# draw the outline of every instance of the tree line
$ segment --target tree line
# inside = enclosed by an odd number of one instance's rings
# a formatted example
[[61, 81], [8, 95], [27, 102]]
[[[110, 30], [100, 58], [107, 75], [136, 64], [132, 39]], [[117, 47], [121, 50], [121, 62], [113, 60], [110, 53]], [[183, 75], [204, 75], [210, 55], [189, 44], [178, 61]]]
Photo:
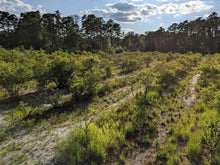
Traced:
[[121, 32], [121, 25], [110, 19], [106, 21], [101, 17], [97, 17], [93, 14], [85, 15], [80, 18], [78, 15], [66, 16], [62, 16], [58, 10], [54, 13], [46, 13], [42, 15], [39, 11], [34, 11], [21, 13], [19, 17], [4, 11], [0, 11], [0, 45], [5, 48], [10, 49], [20, 46], [22, 46], [26, 49], [43, 49], [48, 52], [52, 52], [61, 49], [79, 53], [84, 50], [91, 51], [96, 51], [100, 50], [110, 52], [114, 51], [119, 53], [123, 51], [154, 51], [169, 52], [169, 51], [185, 53], [190, 51], [194, 52], [209, 53], [220, 52], [220, 18], [216, 12], [211, 13], [206, 19], [200, 17], [192, 21], [186, 21], [178, 23], [174, 23], [166, 30], [161, 27], [156, 31], [147, 32], [144, 34], [136, 34], [133, 32], [129, 32], [125, 34]]

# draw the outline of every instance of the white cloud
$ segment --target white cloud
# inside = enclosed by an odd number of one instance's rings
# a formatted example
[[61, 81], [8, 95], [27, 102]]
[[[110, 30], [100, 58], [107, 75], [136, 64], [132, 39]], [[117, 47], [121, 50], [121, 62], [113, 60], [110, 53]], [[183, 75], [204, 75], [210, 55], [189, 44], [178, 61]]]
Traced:
[[175, 14], [174, 17], [179, 17], [181, 15], [179, 14]]
[[[157, 0], [155, 1], [165, 2], [172, 1], [176, 1], [177, 2], [182, 0]], [[185, 1], [186, 0], [184, 0], [184, 1]]]
[[194, 1], [190, 1], [185, 3], [177, 4], [173, 3], [165, 4], [160, 7], [159, 6], [160, 10], [157, 12], [160, 14], [164, 14], [162, 13], [169, 14], [175, 14], [179, 16], [179, 14], [186, 15], [184, 14], [189, 14], [194, 12], [198, 12], [211, 9], [212, 8], [214, 7], [211, 5], [206, 5], [204, 1], [196, 0]]
[[194, 12], [198, 12], [208, 10], [215, 7], [211, 5], [207, 5], [205, 1], [197, 0], [193, 0], [188, 2], [182, 3], [166, 3], [159, 6], [147, 3], [141, 4], [137, 4], [125, 2], [118, 2], [110, 4], [106, 4], [107, 9], [96, 9], [88, 10], [81, 12], [82, 15], [87, 14], [95, 14], [96, 16], [100, 16], [106, 18], [111, 18], [119, 22], [125, 23], [129, 23], [142, 22], [147, 21], [149, 16], [151, 16], [159, 14], [173, 14], [174, 17], [177, 17], [181, 15], [189, 14]]
[[179, 1], [187, 1], [185, 0], [155, 0], [158, 1], [163, 2], [174, 1], [178, 2]]
[[142, 0], [130, 0], [133, 2], [140, 2], [144, 0]]
[[130, 29], [122, 28], [121, 31], [125, 33], [132, 32], [134, 30]]
[[147, 18], [151, 15], [155, 15], [156, 13], [157, 6], [150, 4], [144, 3], [146, 4], [138, 5], [133, 3], [121, 2], [117, 2], [112, 4], [107, 4], [105, 5], [109, 8], [107, 10], [105, 9], [96, 9], [88, 10], [81, 12], [82, 15], [87, 14], [95, 14], [96, 16], [100, 16], [106, 18], [111, 18], [119, 22], [128, 23], [142, 22], [147, 20]]
[[188, 14], [194, 12], [198, 12], [206, 10], [208, 10], [214, 7], [215, 6], [210, 5], [206, 5], [204, 1], [196, 0], [194, 1], [190, 1], [186, 3], [183, 3], [179, 5], [178, 10], [179, 10], [181, 14]]
[[43, 6], [39, 4], [36, 8], [36, 10], [39, 10], [41, 14], [47, 13], [46, 12], [46, 10], [42, 9]]
[[210, 16], [211, 13], [208, 13], [204, 15], [203, 18], [205, 19]]
[[29, 11], [38, 10], [42, 12], [46, 12], [43, 10], [42, 9], [42, 5], [38, 5], [37, 8], [32, 7], [30, 4], [25, 3], [20, 0], [0, 0], [0, 10], [19, 15], [21, 12], [25, 12]]
[[168, 0], [155, 0], [157, 1], [166, 2], [170, 0]]
[[159, 7], [158, 13], [161, 14], [175, 14], [176, 13], [176, 9], [180, 6], [178, 4], [168, 3], [170, 4], [165, 4]]

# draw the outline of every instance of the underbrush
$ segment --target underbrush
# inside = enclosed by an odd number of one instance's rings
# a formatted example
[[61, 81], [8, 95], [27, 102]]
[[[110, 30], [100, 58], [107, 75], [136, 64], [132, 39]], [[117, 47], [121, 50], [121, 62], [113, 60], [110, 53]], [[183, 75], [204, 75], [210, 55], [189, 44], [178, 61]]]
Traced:
[[92, 164], [96, 163], [101, 165], [106, 155], [106, 148], [108, 145], [110, 141], [110, 135], [109, 137], [106, 131], [104, 134], [104, 130], [99, 129], [96, 125], [92, 124], [91, 123], [87, 129], [83, 128], [83, 129], [78, 128], [74, 130], [74, 131], [70, 133], [66, 140], [69, 143], [62, 142], [58, 144], [59, 152], [57, 152], [57, 160], [58, 158], [57, 164]]
[[30, 106], [29, 106], [23, 102], [22, 101], [18, 103], [20, 104], [12, 111], [11, 110], [8, 116], [6, 116], [6, 118], [9, 122], [13, 122], [13, 123], [17, 121], [26, 117], [28, 118], [30, 116], [41, 113], [41, 112], [36, 106], [35, 108]]
[[[136, 144], [143, 146], [148, 146], [152, 143], [152, 139], [156, 137], [157, 115], [154, 111], [150, 110], [150, 107], [142, 105], [138, 100], [144, 99], [143, 94], [139, 94], [138, 99], [130, 100], [120, 105], [118, 109], [113, 109], [110, 113], [101, 115], [98, 120], [91, 124], [87, 127], [79, 128], [74, 129], [72, 133], [70, 133], [67, 139], [58, 145], [57, 155], [58, 163], [71, 164], [100, 164], [106, 161], [106, 156], [114, 158], [117, 157], [125, 157], [127, 156], [121, 153], [132, 140], [136, 139]], [[142, 137], [141, 139], [137, 138], [137, 134]], [[68, 154], [71, 152], [73, 154]], [[78, 147], [78, 149], [75, 148]]]
[[[111, 162], [125, 162], [127, 156], [129, 152], [128, 146], [132, 144], [132, 146], [150, 147], [154, 139], [157, 135], [158, 114], [156, 110], [164, 107], [165, 111], [169, 111], [170, 122], [175, 122], [172, 112], [176, 110], [172, 103], [179, 92], [182, 92], [190, 76], [186, 80], [179, 83], [181, 79], [186, 77], [191, 69], [197, 65], [197, 59], [195, 63], [191, 63], [191, 58], [186, 59], [188, 60], [182, 61], [169, 60], [169, 65], [164, 62], [155, 63], [152, 68], [143, 70], [137, 73], [137, 78], [128, 76], [129, 80], [125, 79], [119, 80], [120, 84], [127, 83], [132, 86], [138, 79], [141, 81], [145, 88], [145, 93], [139, 93], [132, 99], [128, 100], [116, 109], [112, 109], [109, 113], [101, 114], [97, 120], [88, 126], [84, 126], [81, 128], [74, 129], [72, 133], [70, 133], [68, 137], [74, 137], [71, 139], [67, 138], [66, 140], [60, 142], [57, 152], [57, 162], [67, 164], [107, 164]], [[157, 162], [163, 162], [168, 160], [174, 163], [177, 163], [177, 155], [173, 156], [170, 160], [168, 155], [173, 155], [177, 149], [177, 145], [171, 143], [167, 152], [163, 147], [157, 150]], [[190, 138], [189, 133], [194, 125], [190, 125], [192, 126], [183, 133], [180, 132], [178, 136], [174, 129], [173, 134], [176, 136], [177, 140], [182, 138], [187, 142]], [[110, 84], [105, 84], [100, 93], [104, 94], [118, 86], [117, 81]], [[189, 154], [197, 150], [197, 148], [190, 145], [194, 142], [192, 138], [187, 151]], [[178, 129], [181, 130], [188, 121], [188, 118], [183, 120], [183, 123], [179, 124]], [[164, 91], [167, 93], [167, 97], [162, 96]], [[92, 145], [97, 143], [99, 150]], [[199, 156], [199, 152], [194, 154]], [[98, 143], [96, 140], [101, 138]], [[80, 149], [76, 150], [77, 145]], [[68, 154], [70, 152], [73, 154]]]
[[[173, 123], [172, 129], [173, 128], [175, 129], [172, 132], [168, 146], [166, 146], [162, 149], [158, 149], [159, 154], [165, 152], [166, 160], [162, 163], [171, 164], [178, 164], [183, 161], [189, 161], [188, 164], [208, 164], [212, 165], [216, 164], [220, 164], [220, 125], [219, 102], [219, 84], [220, 80], [218, 75], [220, 72], [220, 68], [216, 58], [220, 55], [216, 55], [203, 58], [205, 59], [199, 68], [201, 72], [201, 75], [195, 90], [196, 91], [196, 95], [200, 102], [194, 104], [193, 110], [186, 110], [183, 116], [179, 119], [177, 123]], [[172, 150], [174, 152], [169, 152], [169, 146], [172, 145], [178, 146]], [[172, 161], [177, 159], [177, 161]], [[212, 66], [210, 65], [212, 62]]]
[[[57, 128], [66, 118], [71, 119], [74, 123], [78, 122], [83, 123], [81, 120], [84, 116], [88, 115], [83, 107], [89, 108], [95, 106], [96, 111], [101, 107], [97, 119], [88, 124], [77, 127], [67, 136], [65, 140], [59, 142], [57, 146], [56, 155], [57, 164], [96, 164], [125, 163], [127, 156], [133, 152], [133, 148], [150, 148], [157, 136], [157, 127], [160, 111], [169, 117], [162, 122], [164, 126], [169, 126], [177, 121], [175, 112], [181, 105], [177, 106], [172, 104], [177, 100], [176, 96], [183, 91], [189, 79], [185, 79], [199, 62], [201, 54], [190, 54], [168, 53], [151, 52], [143, 53], [138, 52], [130, 53], [125, 52], [118, 54], [94, 54], [89, 52], [85, 52], [80, 55], [59, 51], [48, 54], [42, 51], [25, 50], [22, 53], [17, 50], [13, 50], [15, 55], [10, 58], [3, 54], [0, 63], [4, 64], [5, 68], [0, 67], [0, 72], [4, 73], [0, 83], [7, 95], [14, 95], [18, 99], [16, 103], [11, 99], [2, 99], [8, 103], [0, 106], [7, 110], [7, 119], [14, 128], [24, 125], [28, 129], [38, 122], [50, 131], [52, 125]], [[174, 152], [178, 150], [177, 139], [182, 139], [189, 143], [187, 151], [190, 155], [195, 152], [197, 158], [201, 155], [202, 149], [193, 143], [198, 141], [203, 142], [203, 138], [190, 137], [192, 133], [196, 134], [192, 127], [197, 126], [195, 121], [188, 121], [192, 119], [187, 117], [186, 121], [179, 121], [178, 127], [173, 127], [172, 133], [176, 143], [169, 146], [168, 150], [161, 145], [158, 150], [157, 157], [158, 161], [164, 162], [166, 161], [177, 162], [177, 154]], [[28, 94], [20, 95], [25, 88], [32, 89], [33, 86], [38, 93], [38, 89], [46, 89], [50, 90], [55, 89], [67, 91], [67, 95], [54, 91], [43, 96], [32, 94]], [[111, 103], [116, 103], [130, 94], [131, 92], [134, 97], [128, 97], [128, 100], [109, 112], [104, 111], [105, 109], [101, 103], [106, 102], [105, 106], [109, 108]], [[16, 82], [12, 81], [8, 87], [7, 84], [9, 78], [17, 79], [19, 68], [24, 78], [20, 81]], [[0, 134], [0, 140], [6, 141], [9, 131], [15, 129], [10, 129]], [[181, 129], [190, 122], [191, 126], [178, 135], [175, 129]], [[198, 112], [203, 112], [207, 111], [207, 107], [198, 105], [196, 108]], [[3, 69], [9, 67], [11, 70], [11, 75]], [[143, 86], [146, 91], [137, 93], [137, 89], [142, 89]], [[212, 143], [209, 139], [210, 134], [208, 131], [207, 136], [207, 143]], [[17, 155], [20, 159], [26, 161], [25, 156]], [[33, 105], [28, 102], [30, 100], [37, 103]], [[12, 91], [16, 86], [20, 87], [16, 91]], [[40, 105], [49, 106], [41, 109]], [[5, 95], [1, 92], [0, 96]], [[209, 94], [205, 100], [208, 100]], [[30, 64], [25, 68], [26, 64]], [[20, 160], [13, 160], [16, 162]], [[213, 103], [214, 106], [218, 105]]]

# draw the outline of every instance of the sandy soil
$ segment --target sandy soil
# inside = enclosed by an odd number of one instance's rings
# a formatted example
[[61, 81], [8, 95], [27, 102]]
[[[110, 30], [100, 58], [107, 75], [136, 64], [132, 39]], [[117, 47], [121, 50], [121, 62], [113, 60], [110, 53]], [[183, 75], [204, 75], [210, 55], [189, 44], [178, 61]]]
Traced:
[[[156, 141], [158, 141], [163, 145], [167, 143], [169, 137], [167, 128], [159, 123], [157, 127], [157, 129], [158, 137], [157, 137], [149, 148], [143, 148], [139, 149], [136, 151], [127, 159], [125, 164], [128, 165], [151, 165], [155, 164], [156, 158]], [[193, 108], [193, 104], [196, 98], [195, 93], [195, 87], [200, 76], [200, 73], [196, 74], [196, 76], [195, 74], [189, 82], [189, 88], [190, 92], [189, 96], [185, 99], [183, 99], [183, 101], [185, 104], [185, 109]], [[166, 121], [168, 117], [167, 114], [161, 114], [159, 118], [159, 121], [163, 121], [162, 120]]]
[[[73, 124], [72, 121], [65, 121], [67, 122], [61, 125], [57, 128], [53, 128], [48, 131], [47, 127], [41, 128], [37, 126], [30, 132], [27, 130], [21, 130], [15, 134], [15, 136], [10, 140], [6, 141], [2, 144], [0, 144], [0, 150], [4, 148], [13, 143], [20, 144], [23, 146], [21, 152], [24, 152], [24, 148], [30, 148], [28, 152], [26, 153], [29, 158], [27, 164], [36, 164], [36, 163], [44, 165], [48, 165], [56, 163], [54, 158], [55, 154], [56, 142], [59, 137], [64, 137], [74, 126], [83, 124], [83, 121], [79, 121], [77, 124]], [[126, 162], [127, 165], [147, 165], [154, 164], [156, 157], [156, 140], [160, 141], [162, 144], [167, 142], [167, 130], [165, 126], [158, 124], [157, 130], [158, 136], [153, 143], [151, 147], [147, 148], [141, 148], [134, 152]], [[186, 106], [185, 108], [192, 108], [194, 102], [196, 98], [195, 93], [195, 86], [201, 74], [196, 74], [190, 81], [189, 85], [190, 93], [188, 97], [183, 99]], [[113, 108], [117, 108], [120, 104], [128, 99], [133, 97], [131, 93], [120, 100], [116, 103], [107, 106], [105, 110], [107, 111]], [[16, 152], [12, 152], [4, 156], [5, 165], [11, 164], [10, 157]], [[4, 115], [0, 111], [0, 128], [3, 128], [7, 122], [4, 120]], [[165, 115], [161, 115], [159, 120], [166, 120], [167, 116]], [[140, 91], [144, 91], [143, 87], [134, 91], [134, 95], [135, 94]], [[90, 116], [89, 121], [95, 119], [98, 115], [94, 116]], [[128, 90], [128, 86], [123, 88], [118, 90]]]
[[[4, 156], [3, 161], [4, 159], [4, 164], [7, 165], [13, 164], [11, 161], [11, 156], [12, 158], [15, 153], [25, 153], [29, 159], [26, 163], [21, 163], [24, 164], [28, 164], [33, 165], [31, 164], [51, 165], [55, 164], [55, 151], [57, 140], [62, 138], [66, 136], [73, 128], [81, 125], [85, 125], [83, 120], [79, 121], [76, 123], [74, 123], [70, 120], [64, 123], [57, 128], [47, 128], [47, 124], [45, 125], [39, 126], [35, 126], [30, 132], [26, 129], [20, 130], [14, 133], [12, 139], [5, 141], [3, 142], [5, 143], [0, 144], [0, 150], [4, 149], [11, 145], [16, 144], [20, 145], [22, 149], [18, 151], [9, 152], [9, 153]], [[113, 108], [117, 108], [121, 103], [134, 96], [130, 93], [131, 94], [127, 95], [116, 103], [109, 105], [105, 108], [105, 111], [109, 111]], [[4, 121], [4, 117], [0, 112], [0, 126], [4, 127], [3, 125]], [[113, 92], [118, 92], [127, 90], [131, 90], [127, 86], [122, 88], [115, 91]], [[87, 120], [95, 120], [98, 116], [99, 115], [93, 115]], [[39, 106], [47, 107], [47, 108], [51, 106], [50, 104], [42, 104]], [[143, 89], [142, 88], [134, 91], [135, 94]], [[29, 148], [28, 152], [23, 151], [27, 148]]]
[[187, 98], [183, 98], [183, 102], [184, 102], [186, 106], [185, 108], [191, 109], [193, 108], [193, 104], [196, 99], [195, 91], [195, 87], [197, 83], [200, 76], [200, 73], [199, 73], [195, 75], [194, 75], [190, 81], [190, 83], [189, 87], [190, 93], [188, 97]]

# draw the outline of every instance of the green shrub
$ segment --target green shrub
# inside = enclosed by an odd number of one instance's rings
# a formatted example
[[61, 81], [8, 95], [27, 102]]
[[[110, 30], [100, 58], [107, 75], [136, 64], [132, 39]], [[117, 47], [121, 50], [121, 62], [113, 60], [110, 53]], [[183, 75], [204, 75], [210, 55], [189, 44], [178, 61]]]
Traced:
[[97, 90], [97, 94], [100, 95], [104, 95], [108, 93], [108, 92], [112, 92], [113, 91], [113, 87], [111, 83], [109, 82], [103, 82], [105, 83], [101, 84]]
[[215, 106], [220, 114], [220, 92], [216, 95], [215, 100]]
[[21, 153], [17, 153], [13, 155], [12, 158], [12, 162], [16, 164], [20, 164], [28, 161], [28, 156], [25, 154]]
[[201, 135], [199, 133], [195, 134], [192, 133], [190, 136], [189, 140], [187, 144], [187, 149], [186, 147], [187, 154], [190, 160], [199, 161], [200, 158], [202, 153], [201, 146]]
[[168, 165], [178, 165], [178, 158], [179, 158], [177, 154], [173, 154], [172, 157], [171, 155], [167, 163], [165, 164]]
[[0, 132], [0, 143], [8, 138], [7, 137], [7, 136], [5, 131], [4, 130]]
[[196, 104], [194, 105], [194, 109], [196, 113], [201, 113], [205, 111], [206, 111], [207, 108], [205, 104], [202, 102], [203, 103]]
[[154, 105], [158, 102], [159, 102], [160, 97], [158, 92], [154, 91], [149, 91], [146, 95], [146, 100], [148, 105]]
[[89, 99], [94, 96], [98, 93], [98, 87], [100, 84], [102, 80], [101, 79], [100, 71], [99, 70], [94, 68], [86, 72], [82, 76], [78, 77], [75, 77], [72, 81], [72, 85], [70, 86], [70, 90], [73, 96], [73, 99]]
[[176, 84], [178, 80], [178, 78], [176, 76], [175, 72], [172, 70], [164, 70], [160, 73], [159, 80], [159, 84], [161, 85], [162, 89], [166, 89], [168, 88], [172, 85]]
[[106, 66], [105, 69], [105, 75], [106, 73], [105, 77], [107, 78], [110, 78], [112, 75], [112, 68], [110, 66]]
[[175, 144], [171, 144], [173, 143], [169, 144], [168, 148], [169, 152], [169, 159], [166, 164], [169, 165], [178, 165], [178, 160], [177, 145]]
[[165, 57], [166, 61], [168, 62], [172, 60], [173, 59], [173, 55], [170, 53], [168, 53]]
[[211, 90], [207, 89], [203, 91], [202, 100], [203, 103], [207, 105], [211, 105], [212, 103], [215, 99], [214, 94]]
[[125, 129], [125, 133], [127, 138], [133, 135], [134, 131], [135, 131], [133, 127], [133, 123], [131, 122], [127, 123], [126, 122]]
[[148, 134], [142, 139], [143, 144], [146, 146], [148, 146], [152, 144], [152, 140]]
[[125, 157], [124, 152], [122, 152], [119, 157], [120, 161], [124, 164], [126, 160], [126, 155]]
[[107, 53], [112, 55], [113, 54], [116, 52], [112, 49], [109, 49], [107, 52]]
[[220, 121], [214, 120], [215, 119], [210, 119], [206, 121], [203, 124], [205, 130], [204, 131], [204, 135], [203, 137], [210, 152], [213, 158], [214, 156], [217, 152], [217, 147], [220, 142]]
[[48, 96], [48, 97], [45, 98], [45, 102], [48, 104], [51, 104], [53, 108], [57, 107], [59, 105], [59, 101], [62, 95], [61, 92], [60, 94], [58, 90], [55, 91], [53, 90], [52, 89], [53, 93], [53, 94]]
[[145, 56], [144, 58], [143, 56], [143, 60], [146, 65], [146, 67], [149, 67], [149, 65], [153, 60], [153, 58], [149, 56]]
[[95, 126], [94, 124], [90, 124], [87, 131], [86, 128], [82, 129], [77, 128], [70, 134], [69, 135], [66, 140], [58, 144], [58, 149], [56, 153], [57, 160], [57, 164], [102, 164], [103, 161], [106, 155], [106, 147], [110, 140], [110, 137], [104, 135], [103, 131]]
[[161, 125], [166, 126], [166, 121], [162, 120], [161, 123]]
[[216, 66], [210, 63], [206, 63], [200, 67], [200, 69], [202, 72], [200, 77], [200, 81], [199, 82], [200, 86], [204, 87], [208, 87], [206, 86], [210, 85], [211, 82], [215, 82], [216, 80], [216, 75], [220, 73], [219, 72], [217, 68], [215, 67]]
[[0, 85], [1, 85], [6, 89], [10, 96], [18, 96], [18, 95], [23, 84], [31, 79], [33, 75], [33, 72], [29, 64], [27, 64], [25, 65], [18, 62], [14, 63], [6, 63], [2, 61], [2, 63], [0, 60]]
[[49, 72], [51, 80], [53, 80], [56, 84], [58, 88], [68, 88], [69, 86], [69, 82], [75, 71], [75, 75], [76, 73], [76, 68], [77, 68], [75, 59], [73, 58], [68, 57], [56, 56], [52, 61], [50, 65]]
[[179, 121], [176, 126], [176, 128], [174, 132], [175, 139], [177, 139], [177, 141], [187, 141], [189, 140], [190, 130], [187, 126], [186, 128], [186, 124], [185, 121]]
[[33, 66], [33, 72], [34, 76], [33, 77], [37, 82], [38, 87], [44, 87], [48, 84], [50, 79], [49, 70], [49, 65], [51, 61], [50, 61], [46, 55], [46, 54], [43, 53], [42, 50], [38, 52], [33, 52], [34, 59]]
[[29, 117], [42, 112], [36, 107], [35, 108], [33, 107], [27, 105], [29, 104], [27, 104], [22, 101], [18, 103], [20, 104], [12, 111], [10, 113], [7, 120], [11, 121], [12, 122], [16, 122], [16, 121], [26, 117]]
[[157, 150], [156, 153], [156, 157], [157, 161], [167, 161], [168, 159], [168, 150], [165, 148], [161, 148]]
[[123, 60], [120, 66], [121, 66], [122, 71], [123, 73], [127, 73], [135, 71], [139, 69], [140, 69], [140, 65], [139, 65], [137, 60], [131, 60], [126, 57], [124, 60], [123, 58]]
[[124, 52], [123, 48], [119, 47], [115, 49], [115, 53], [118, 54], [123, 53]]
[[145, 93], [149, 92], [151, 89], [152, 91], [153, 85], [154, 84], [156, 80], [155, 76], [153, 72], [153, 70], [149, 69], [145, 69], [147, 70], [141, 71], [138, 73], [138, 77], [142, 82], [142, 83], [145, 87]]

